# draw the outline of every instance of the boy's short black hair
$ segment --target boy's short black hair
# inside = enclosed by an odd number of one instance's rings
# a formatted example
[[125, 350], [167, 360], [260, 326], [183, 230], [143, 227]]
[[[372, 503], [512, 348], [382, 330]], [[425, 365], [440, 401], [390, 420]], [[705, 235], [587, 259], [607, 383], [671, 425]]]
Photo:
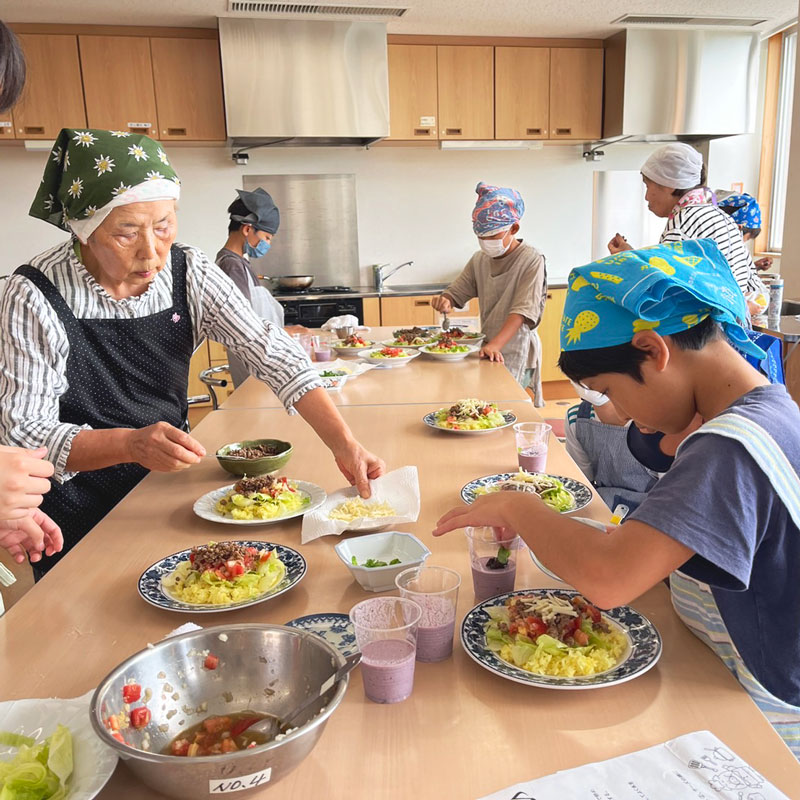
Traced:
[[[576, 382], [605, 373], [616, 373], [628, 375], [638, 382], [642, 383], [641, 365], [646, 358], [646, 353], [629, 343], [603, 348], [566, 351], [561, 352], [558, 363], [559, 368], [567, 377]], [[710, 316], [686, 331], [668, 335], [673, 343], [681, 350], [701, 350], [709, 343], [722, 335], [720, 327]]]
[[[246, 216], [251, 213], [245, 205], [241, 199], [237, 198], [227, 209], [229, 214], [235, 214], [237, 215]], [[231, 233], [240, 230], [244, 224], [234, 219], [230, 219], [228, 227], [228, 232]]]

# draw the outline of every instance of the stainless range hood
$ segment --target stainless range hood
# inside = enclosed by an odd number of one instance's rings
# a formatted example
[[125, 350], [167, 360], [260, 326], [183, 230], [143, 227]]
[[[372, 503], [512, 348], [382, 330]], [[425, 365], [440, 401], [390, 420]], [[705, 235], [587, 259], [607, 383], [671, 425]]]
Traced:
[[219, 28], [228, 134], [238, 147], [277, 144], [284, 146], [316, 146], [367, 145], [388, 135], [389, 127], [387, 48], [385, 23], [362, 21], [321, 21], [236, 19], [219, 17]]
[[754, 132], [761, 44], [759, 34], [749, 31], [695, 29], [681, 30], [631, 28], [607, 39], [605, 43], [605, 99], [603, 141], [613, 141], [623, 138], [628, 141], [693, 141]]

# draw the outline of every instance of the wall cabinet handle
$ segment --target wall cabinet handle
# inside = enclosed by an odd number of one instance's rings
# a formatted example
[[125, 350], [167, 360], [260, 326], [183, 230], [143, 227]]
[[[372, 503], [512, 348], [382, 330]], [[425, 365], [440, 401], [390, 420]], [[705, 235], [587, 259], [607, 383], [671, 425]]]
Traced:
[[540, 128], [527, 128], [526, 131], [526, 135], [541, 135], [542, 133], [542, 129]]
[[430, 306], [430, 301], [428, 300], [416, 300], [413, 304], [417, 307], [426, 306]]
[[445, 135], [452, 136], [462, 135], [462, 128], [445, 128]]
[[559, 135], [571, 135], [572, 131], [571, 127], [567, 128], [556, 128], [554, 132], [554, 134]]
[[164, 133], [171, 136], [187, 136], [187, 128], [168, 128]]
[[45, 131], [44, 126], [23, 126], [25, 127], [20, 129], [20, 132], [31, 135], [44, 135]]
[[427, 128], [415, 128], [413, 132], [414, 136], [428, 136], [433, 132]]

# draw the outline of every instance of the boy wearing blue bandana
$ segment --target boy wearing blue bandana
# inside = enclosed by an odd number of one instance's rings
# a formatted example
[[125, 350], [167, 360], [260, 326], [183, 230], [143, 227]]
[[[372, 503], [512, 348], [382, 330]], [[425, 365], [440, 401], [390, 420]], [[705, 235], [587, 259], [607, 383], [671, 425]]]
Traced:
[[796, 755], [800, 757], [800, 483], [800, 412], [782, 385], [771, 384], [740, 355], [761, 353], [741, 327], [747, 316], [743, 298], [719, 249], [712, 240], [704, 239], [623, 252], [572, 271], [563, 319], [559, 366], [568, 377], [611, 398], [620, 413], [647, 427], [669, 434], [680, 433], [698, 413], [705, 423], [680, 445], [672, 468], [663, 476], [628, 520], [606, 537], [552, 511], [532, 495], [511, 493], [486, 495], [467, 508], [453, 509], [440, 520], [435, 535], [469, 525], [488, 525], [516, 529], [545, 565], [603, 608], [627, 604], [669, 575], [674, 609], [691, 630], [720, 656]]

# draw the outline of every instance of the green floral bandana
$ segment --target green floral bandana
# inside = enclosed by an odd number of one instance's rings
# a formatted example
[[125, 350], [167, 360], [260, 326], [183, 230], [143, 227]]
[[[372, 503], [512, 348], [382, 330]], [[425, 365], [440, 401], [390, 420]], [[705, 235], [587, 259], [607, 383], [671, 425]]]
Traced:
[[84, 243], [114, 207], [137, 202], [179, 198], [180, 182], [164, 151], [158, 143], [147, 136], [120, 131], [64, 128], [60, 131], [47, 163], [39, 190], [29, 211], [30, 215], [72, 232]]

